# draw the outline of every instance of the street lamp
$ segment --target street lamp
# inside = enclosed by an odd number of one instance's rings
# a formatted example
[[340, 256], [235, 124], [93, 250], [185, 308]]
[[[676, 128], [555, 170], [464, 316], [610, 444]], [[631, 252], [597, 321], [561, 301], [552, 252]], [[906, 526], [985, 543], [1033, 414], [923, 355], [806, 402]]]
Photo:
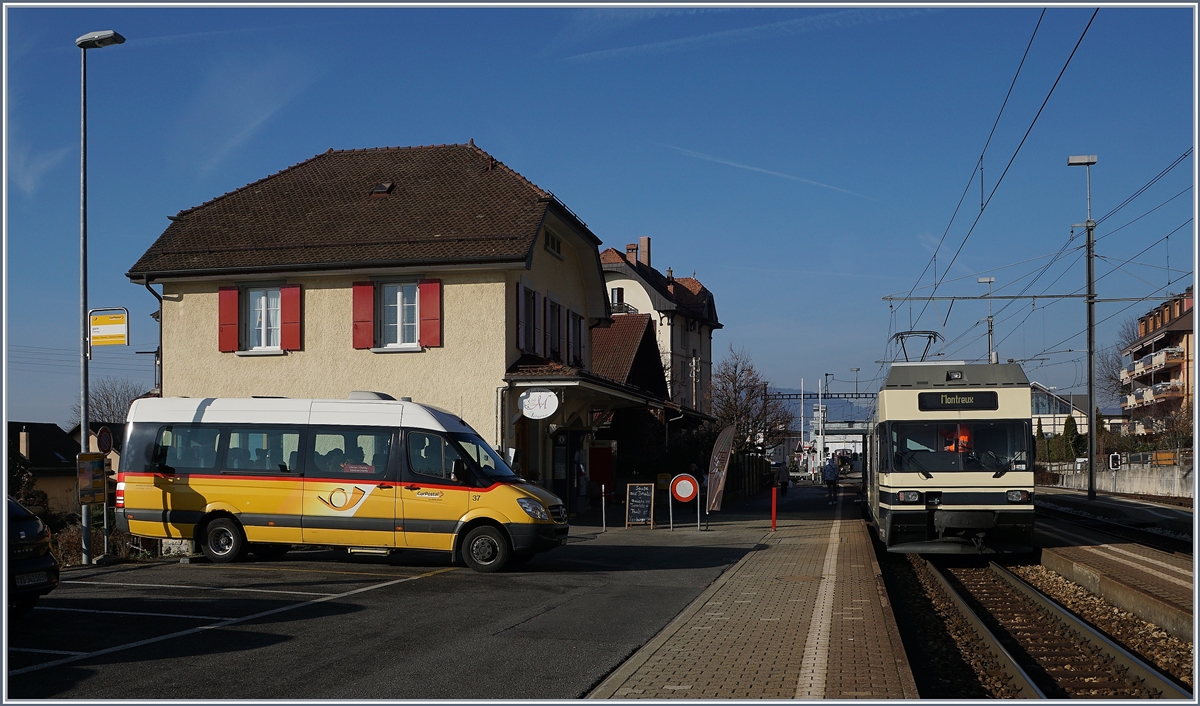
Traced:
[[1088, 497], [1091, 501], [1096, 499], [1094, 463], [1096, 452], [1096, 434], [1094, 417], [1095, 401], [1094, 377], [1095, 339], [1095, 319], [1094, 238], [1095, 221], [1091, 219], [1090, 166], [1097, 163], [1097, 155], [1077, 155], [1068, 157], [1068, 166], [1085, 166], [1087, 186], [1087, 218], [1084, 225], [1086, 229], [1087, 279], [1086, 305], [1087, 309], [1087, 343], [1088, 419]]
[[858, 390], [858, 373], [861, 369], [857, 367], [850, 368], [851, 372], [855, 373], [855, 392], [857, 396]]
[[[89, 405], [89, 390], [88, 369], [90, 324], [88, 314], [87, 265], [87, 127], [86, 58], [88, 49], [97, 49], [116, 44], [124, 43], [125, 37], [112, 30], [103, 30], [87, 33], [74, 41], [81, 50], [81, 154], [80, 231], [80, 312], [81, 337], [80, 358], [81, 391], [80, 414], [80, 438], [81, 453], [88, 453], [90, 449], [88, 409]], [[91, 536], [90, 505], [84, 505], [82, 509], [82, 564], [91, 564]], [[105, 479], [105, 492], [107, 492], [107, 479]]]
[[992, 285], [995, 281], [995, 277], [981, 277], [976, 280], [981, 284], [988, 284], [989, 314], [987, 318], [988, 330], [988, 360], [989, 364], [998, 364], [998, 356], [994, 349], [993, 340], [993, 326], [992, 303], [991, 299], [992, 291]]

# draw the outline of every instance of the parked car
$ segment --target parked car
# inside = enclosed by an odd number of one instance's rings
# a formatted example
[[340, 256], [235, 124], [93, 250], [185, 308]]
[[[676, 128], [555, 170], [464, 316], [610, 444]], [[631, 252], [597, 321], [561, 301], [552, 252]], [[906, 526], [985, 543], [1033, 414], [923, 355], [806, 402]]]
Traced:
[[50, 551], [50, 531], [42, 521], [10, 496], [7, 503], [9, 544], [8, 551], [8, 607], [18, 613], [26, 613], [32, 610], [40, 597], [52, 591], [59, 583], [59, 571], [58, 562]]

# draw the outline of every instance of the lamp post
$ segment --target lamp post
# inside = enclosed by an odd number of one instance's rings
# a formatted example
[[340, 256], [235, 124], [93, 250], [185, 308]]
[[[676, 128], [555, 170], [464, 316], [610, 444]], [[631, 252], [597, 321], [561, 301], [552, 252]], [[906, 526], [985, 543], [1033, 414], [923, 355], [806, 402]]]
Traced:
[[[81, 391], [80, 414], [80, 438], [81, 454], [90, 452], [89, 435], [89, 391], [88, 366], [90, 351], [89, 341], [90, 325], [88, 314], [87, 261], [87, 118], [86, 65], [87, 51], [125, 42], [125, 37], [112, 30], [89, 32], [74, 41], [81, 50], [81, 99], [80, 236], [80, 323], [81, 327], [80, 358]], [[91, 535], [90, 505], [84, 505], [82, 509], [82, 564], [91, 564]], [[105, 488], [107, 493], [107, 479], [104, 480]]]
[[855, 392], [857, 396], [858, 390], [858, 374], [861, 368], [854, 367], [849, 370], [855, 374]]
[[[1068, 157], [1068, 166], [1085, 166], [1087, 187], [1087, 218], [1084, 224], [1086, 228], [1087, 274], [1087, 293], [1086, 297], [1087, 317], [1087, 351], [1088, 417], [1093, 417], [1095, 406], [1094, 372], [1095, 342], [1095, 316], [1094, 241], [1094, 230], [1096, 223], [1091, 219], [1090, 167], [1097, 162], [1097, 155], [1077, 155]], [[1088, 500], [1096, 500], [1094, 463], [1096, 452], [1096, 437], [1095, 422], [1093, 418], [1088, 425]]]

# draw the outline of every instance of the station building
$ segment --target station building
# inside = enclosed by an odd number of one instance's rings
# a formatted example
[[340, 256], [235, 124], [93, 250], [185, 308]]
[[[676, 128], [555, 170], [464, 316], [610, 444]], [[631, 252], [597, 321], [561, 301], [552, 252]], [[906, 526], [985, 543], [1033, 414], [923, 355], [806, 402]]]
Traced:
[[[471, 143], [460, 145], [329, 151], [170, 217], [171, 223], [126, 274], [135, 285], [161, 285], [161, 392], [162, 396], [344, 398], [353, 390], [371, 390], [434, 405], [457, 414], [499, 449], [505, 450], [521, 474], [562, 497], [575, 509], [596, 426], [616, 408], [664, 407], [663, 394], [595, 372], [594, 331], [612, 325], [599, 249], [601, 241], [564, 203]], [[529, 390], [555, 398], [551, 415], [534, 419], [522, 413], [521, 395]]]

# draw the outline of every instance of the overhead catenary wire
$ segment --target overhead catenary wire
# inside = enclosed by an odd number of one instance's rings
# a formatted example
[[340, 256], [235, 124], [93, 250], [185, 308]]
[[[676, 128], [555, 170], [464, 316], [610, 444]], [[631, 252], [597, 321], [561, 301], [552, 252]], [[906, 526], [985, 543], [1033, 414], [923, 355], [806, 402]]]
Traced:
[[[1043, 8], [1011, 83], [993, 124], [977, 162], [936, 248], [935, 248], [930, 260], [920, 274], [907, 296], [911, 297], [913, 292], [931, 266], [935, 266], [937, 255], [951, 228], [975, 178], [975, 172], [980, 171], [981, 198], [983, 189], [982, 166], [987, 149], [991, 141], [1028, 54], [1046, 11], [1044, 7]], [[987, 205], [981, 201], [981, 212]], [[915, 324], [910, 318], [910, 329]]]
[[[988, 203], [992, 200], [1041, 115], [1066, 71], [1099, 11], [1098, 7], [1092, 15], [1051, 87], [1025, 133], [1013, 153], [979, 213], [974, 220], [948, 265], [944, 268], [944, 272], [948, 272], [965, 246], [980, 220]], [[928, 299], [918, 315], [913, 325], [919, 322], [929, 304]], [[933, 293], [941, 285], [940, 281], [934, 284]]]

